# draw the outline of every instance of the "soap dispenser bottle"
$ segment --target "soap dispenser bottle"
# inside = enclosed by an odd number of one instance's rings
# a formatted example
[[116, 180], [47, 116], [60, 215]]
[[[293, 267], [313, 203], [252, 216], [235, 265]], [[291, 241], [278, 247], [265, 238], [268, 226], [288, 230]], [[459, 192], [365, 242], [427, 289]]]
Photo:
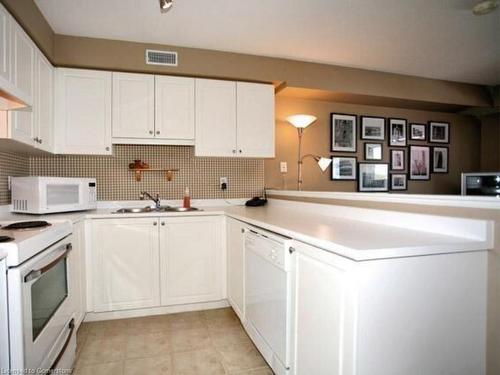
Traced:
[[190, 198], [190, 194], [189, 187], [186, 187], [184, 192], [183, 203], [183, 207], [186, 208], [190, 208], [191, 206]]

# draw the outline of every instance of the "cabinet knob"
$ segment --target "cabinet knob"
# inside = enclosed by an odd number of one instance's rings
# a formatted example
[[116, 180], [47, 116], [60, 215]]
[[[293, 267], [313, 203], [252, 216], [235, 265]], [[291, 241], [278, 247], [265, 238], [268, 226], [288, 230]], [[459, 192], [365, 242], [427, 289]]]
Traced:
[[245, 233], [245, 229], [243, 227], [241, 230], [241, 233]]
[[164, 226], [165, 226], [165, 222], [161, 222], [161, 225]]
[[159, 129], [157, 132], [156, 130], [156, 134], [159, 135], [160, 133]]
[[157, 226], [157, 222], [153, 222], [153, 225], [156, 226]]
[[36, 137], [32, 139], [34, 140], [34, 141], [38, 143], [38, 137]]
[[289, 253], [292, 254], [296, 251], [294, 247], [289, 247]]
[[240, 148], [239, 153], [242, 153], [242, 150]]
[[110, 150], [110, 147], [106, 147], [105, 150], [108, 151]]
[[154, 134], [153, 130], [151, 130], [150, 129], [149, 134], [153, 135], [151, 134]]
[[236, 153], [236, 150], [234, 149], [233, 148], [232, 153]]
[[43, 140], [41, 138], [37, 141], [41, 144], [43, 143]]

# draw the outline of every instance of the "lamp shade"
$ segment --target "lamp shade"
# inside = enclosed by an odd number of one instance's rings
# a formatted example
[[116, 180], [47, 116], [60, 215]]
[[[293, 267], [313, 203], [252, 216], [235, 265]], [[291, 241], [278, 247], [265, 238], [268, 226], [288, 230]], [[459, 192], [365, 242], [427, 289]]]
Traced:
[[287, 117], [286, 119], [288, 122], [297, 128], [305, 128], [307, 127], [317, 120], [318, 119], [314, 116], [305, 114], [298, 114]]
[[328, 168], [332, 161], [332, 159], [328, 158], [321, 157], [318, 161], [317, 160], [318, 165], [323, 172]]

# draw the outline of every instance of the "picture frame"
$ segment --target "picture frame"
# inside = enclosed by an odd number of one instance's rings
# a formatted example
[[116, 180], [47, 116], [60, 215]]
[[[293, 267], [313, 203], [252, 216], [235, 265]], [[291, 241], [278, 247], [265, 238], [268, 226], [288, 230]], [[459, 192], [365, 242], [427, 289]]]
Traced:
[[385, 140], [385, 124], [386, 120], [384, 117], [366, 116], [361, 116], [361, 140]]
[[425, 181], [430, 180], [430, 146], [419, 146], [411, 145], [410, 148], [408, 158], [408, 171], [410, 180], [416, 180]]
[[429, 121], [429, 143], [435, 143], [450, 144], [450, 123], [447, 122]]
[[364, 159], [368, 161], [381, 161], [383, 158], [383, 144], [381, 143], [365, 143], [364, 146]]
[[387, 192], [389, 189], [389, 167], [388, 163], [358, 163], [358, 192]]
[[331, 152], [357, 152], [357, 116], [350, 114], [330, 113], [331, 125], [330, 129], [331, 131]]
[[432, 148], [432, 173], [439, 173], [444, 174], [448, 173], [449, 169], [449, 147], [436, 147], [438, 146]]
[[406, 150], [404, 149], [397, 149], [395, 150], [391, 149], [390, 152], [390, 169], [394, 171], [404, 171], [406, 168]]
[[403, 173], [394, 173], [396, 174], [391, 174], [391, 190], [394, 191], [406, 191], [407, 189], [407, 175]]
[[407, 120], [399, 118], [389, 118], [389, 146], [394, 147], [403, 147], [407, 146]]
[[332, 156], [331, 180], [343, 180], [347, 181], [352, 180], [357, 180], [357, 157]]
[[427, 139], [427, 125], [425, 124], [415, 123], [411, 123], [410, 126], [409, 134], [409, 138], [410, 140], [419, 141], [426, 141]]

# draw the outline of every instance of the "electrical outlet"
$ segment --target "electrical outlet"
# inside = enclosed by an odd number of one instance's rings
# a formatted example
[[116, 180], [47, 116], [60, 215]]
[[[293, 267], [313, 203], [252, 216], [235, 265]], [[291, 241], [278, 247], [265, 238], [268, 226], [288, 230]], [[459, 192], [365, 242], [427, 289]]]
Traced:
[[7, 179], [8, 187], [8, 191], [11, 191], [11, 176], [8, 176]]
[[280, 162], [280, 172], [283, 173], [287, 173], [287, 162]]
[[223, 190], [227, 190], [228, 186], [228, 178], [226, 177], [220, 177], [220, 189]]

